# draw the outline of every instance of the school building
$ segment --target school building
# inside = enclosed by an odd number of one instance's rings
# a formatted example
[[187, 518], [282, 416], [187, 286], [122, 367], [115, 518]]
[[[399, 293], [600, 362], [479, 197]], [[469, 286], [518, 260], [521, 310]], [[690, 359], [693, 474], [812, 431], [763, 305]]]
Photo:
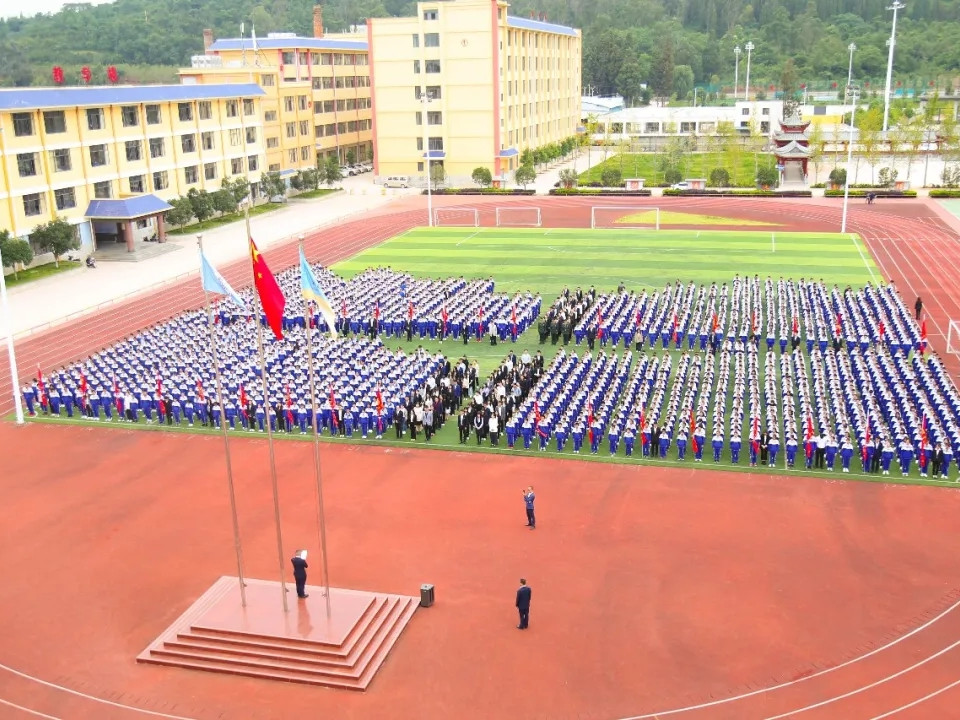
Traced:
[[381, 178], [398, 175], [426, 177], [425, 160], [443, 165], [450, 185], [469, 185], [473, 168], [488, 167], [496, 178], [510, 179], [523, 151], [563, 140], [577, 134], [581, 105], [581, 31], [551, 23], [543, 16], [522, 18], [510, 15], [504, 0], [436, 0], [418, 3], [416, 16], [367, 20], [368, 43], [371, 50], [371, 69], [375, 173]]
[[[167, 201], [193, 189], [219, 191], [223, 179], [245, 178], [256, 197], [265, 159], [260, 104], [264, 92], [254, 84], [235, 83], [200, 86], [170, 85], [0, 89], [0, 227], [28, 240], [35, 227], [60, 216], [74, 225], [85, 255], [109, 243], [124, 243], [130, 251], [143, 239], [165, 240], [163, 213], [171, 207]], [[49, 256], [39, 256], [36, 261], [48, 261]]]
[[327, 37], [324, 32], [321, 6], [314, 6], [314, 37], [300, 37], [293, 33], [271, 33], [263, 38], [252, 37], [215, 39], [211, 30], [204, 30], [205, 55], [193, 56], [190, 67], [179, 70], [181, 82], [187, 84], [255, 83], [263, 90], [262, 117], [267, 158], [267, 170], [287, 177], [300, 170], [312, 167], [332, 156], [337, 158], [341, 165], [369, 161], [372, 156], [371, 76], [369, 69], [366, 37]]

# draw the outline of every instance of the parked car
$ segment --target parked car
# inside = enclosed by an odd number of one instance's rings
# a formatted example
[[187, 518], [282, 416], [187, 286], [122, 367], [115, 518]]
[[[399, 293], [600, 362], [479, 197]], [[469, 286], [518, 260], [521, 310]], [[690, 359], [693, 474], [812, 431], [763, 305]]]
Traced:
[[409, 176], [388, 176], [384, 182], [384, 186], [388, 188], [408, 188], [410, 180]]
[[674, 184], [670, 186], [670, 189], [675, 190], [687, 190], [691, 189], [690, 182], [683, 181]]

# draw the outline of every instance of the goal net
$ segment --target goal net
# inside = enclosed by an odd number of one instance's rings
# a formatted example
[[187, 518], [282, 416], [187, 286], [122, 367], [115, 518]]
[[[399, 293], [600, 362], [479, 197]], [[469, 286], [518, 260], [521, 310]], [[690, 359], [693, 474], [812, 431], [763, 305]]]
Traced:
[[592, 206], [591, 211], [591, 229], [622, 229], [639, 228], [660, 230], [660, 209], [656, 207], [636, 207]]
[[507, 226], [518, 226], [541, 227], [541, 209], [538, 207], [498, 207], [496, 210], [496, 224], [498, 227]]
[[956, 356], [960, 356], [960, 321], [950, 320], [949, 322], [946, 349], [948, 353]]
[[479, 211], [474, 208], [444, 208], [434, 210], [434, 225], [437, 226], [479, 227]]

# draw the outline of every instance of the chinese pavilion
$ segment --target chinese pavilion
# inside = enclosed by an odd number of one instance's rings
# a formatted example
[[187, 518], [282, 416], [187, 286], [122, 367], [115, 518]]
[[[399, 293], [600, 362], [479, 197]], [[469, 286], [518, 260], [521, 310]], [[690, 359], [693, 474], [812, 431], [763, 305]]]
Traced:
[[811, 152], [806, 132], [810, 121], [805, 122], [801, 119], [798, 111], [794, 109], [789, 116], [783, 118], [780, 122], [780, 129], [774, 136], [775, 147], [774, 152], [777, 159], [777, 166], [780, 173], [780, 189], [795, 189], [807, 187], [807, 178], [808, 162]]

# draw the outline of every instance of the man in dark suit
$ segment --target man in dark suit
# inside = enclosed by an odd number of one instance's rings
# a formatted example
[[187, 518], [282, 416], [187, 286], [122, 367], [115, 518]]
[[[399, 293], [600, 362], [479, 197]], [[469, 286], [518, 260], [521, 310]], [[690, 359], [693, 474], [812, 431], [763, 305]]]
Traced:
[[531, 600], [531, 588], [526, 585], [526, 579], [520, 578], [520, 587], [517, 591], [516, 600], [516, 604], [519, 614], [519, 620], [518, 629], [527, 629], [529, 618], [529, 612]]
[[305, 592], [305, 587], [307, 576], [306, 571], [308, 567], [305, 557], [305, 551], [298, 551], [291, 560], [293, 567], [293, 573], [296, 584], [297, 594], [300, 599], [309, 597]]
[[525, 505], [527, 520], [527, 526], [534, 530], [536, 526], [535, 511], [535, 494], [532, 486], [527, 486], [529, 487], [522, 491]]

